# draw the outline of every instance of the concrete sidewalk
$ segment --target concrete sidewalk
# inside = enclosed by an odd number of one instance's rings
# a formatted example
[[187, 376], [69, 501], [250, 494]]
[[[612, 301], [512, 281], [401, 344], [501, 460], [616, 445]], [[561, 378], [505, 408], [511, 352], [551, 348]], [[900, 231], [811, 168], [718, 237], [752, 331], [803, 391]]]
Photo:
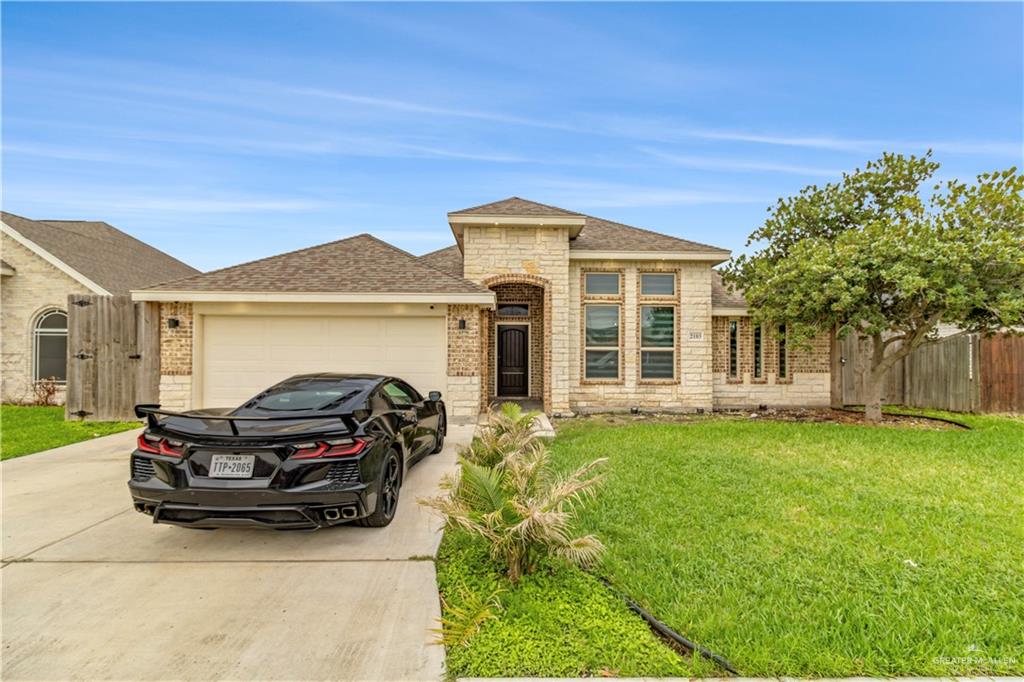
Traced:
[[122, 433], [2, 463], [3, 490], [2, 679], [290, 679], [439, 680], [443, 675], [444, 649], [431, 643], [439, 612], [433, 557], [440, 541], [439, 522], [416, 504], [416, 498], [434, 493], [442, 474], [455, 468], [455, 450], [471, 438], [473, 426], [451, 426], [444, 451], [413, 466], [404, 482], [397, 519], [386, 529], [342, 527], [310, 533], [249, 530], [202, 531], [155, 525], [132, 509], [127, 489], [128, 459], [137, 431]]

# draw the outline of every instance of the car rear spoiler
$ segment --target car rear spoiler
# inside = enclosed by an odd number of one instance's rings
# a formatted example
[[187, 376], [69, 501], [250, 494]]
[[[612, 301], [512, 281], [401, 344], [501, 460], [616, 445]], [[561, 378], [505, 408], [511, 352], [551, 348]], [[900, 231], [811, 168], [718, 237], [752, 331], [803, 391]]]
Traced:
[[241, 436], [236, 422], [255, 422], [262, 423], [278, 421], [325, 421], [335, 419], [339, 420], [348, 432], [353, 432], [356, 427], [355, 421], [347, 415], [269, 416], [236, 416], [205, 414], [193, 414], [161, 410], [159, 404], [137, 404], [133, 410], [138, 418], [146, 418], [149, 428], [167, 428], [157, 417], [159, 416], [194, 420], [203, 422], [214, 421], [222, 421], [227, 422], [233, 436]]

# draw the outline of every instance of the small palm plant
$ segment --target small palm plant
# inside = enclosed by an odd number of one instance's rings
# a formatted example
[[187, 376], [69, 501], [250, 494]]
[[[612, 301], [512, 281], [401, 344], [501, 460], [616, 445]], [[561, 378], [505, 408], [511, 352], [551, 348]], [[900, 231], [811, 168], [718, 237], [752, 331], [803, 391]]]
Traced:
[[490, 467], [463, 459], [461, 477], [448, 476], [442, 484], [443, 494], [421, 502], [438, 512], [452, 525], [484, 538], [488, 543], [491, 556], [505, 564], [509, 580], [514, 584], [526, 573], [531, 572], [543, 556], [558, 556], [583, 567], [592, 563], [605, 548], [594, 535], [573, 536], [572, 527], [579, 505], [593, 496], [602, 478], [596, 471], [606, 460], [597, 460], [568, 475], [550, 474], [548, 450], [542, 443], [531, 441], [531, 446], [506, 454], [500, 463]]
[[467, 461], [486, 467], [500, 466], [509, 454], [536, 448], [540, 442], [533, 435], [533, 424], [539, 412], [524, 412], [517, 403], [504, 403], [498, 410], [488, 409], [486, 424], [481, 428], [479, 433], [460, 454]]

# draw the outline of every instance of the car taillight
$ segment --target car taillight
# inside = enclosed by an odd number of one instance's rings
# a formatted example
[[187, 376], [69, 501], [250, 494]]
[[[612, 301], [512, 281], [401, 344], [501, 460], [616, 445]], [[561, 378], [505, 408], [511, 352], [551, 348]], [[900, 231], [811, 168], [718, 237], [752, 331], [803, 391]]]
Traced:
[[160, 454], [178, 457], [184, 456], [184, 442], [163, 438], [144, 432], [138, 436], [138, 449], [151, 454]]
[[363, 438], [343, 439], [324, 441], [313, 443], [295, 445], [295, 450], [290, 459], [305, 459], [339, 457], [354, 456], [360, 454], [369, 444], [369, 440]]

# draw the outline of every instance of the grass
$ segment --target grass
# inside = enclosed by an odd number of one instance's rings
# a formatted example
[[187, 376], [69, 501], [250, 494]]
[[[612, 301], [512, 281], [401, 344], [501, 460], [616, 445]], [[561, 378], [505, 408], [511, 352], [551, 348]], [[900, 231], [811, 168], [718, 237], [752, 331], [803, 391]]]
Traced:
[[448, 647], [446, 667], [449, 677], [542, 676], [665, 676], [685, 674], [692, 667], [651, 633], [647, 625], [594, 577], [567, 565], [548, 564], [523, 578], [513, 589], [487, 554], [486, 545], [463, 532], [449, 529], [444, 536], [438, 558], [438, 583], [447, 607], [446, 615], [465, 604], [470, 593], [482, 598], [498, 588], [502, 608], [495, 619], [485, 621], [478, 633], [465, 644]]
[[[1024, 666], [1024, 422], [1008, 418], [950, 415], [974, 427], [974, 431], [876, 428], [866, 426], [713, 419], [676, 424], [639, 423], [609, 428], [599, 418], [565, 424], [552, 445], [554, 461], [565, 470], [598, 457], [609, 457], [608, 480], [598, 498], [582, 515], [584, 530], [597, 533], [609, 548], [597, 571], [681, 633], [726, 657], [745, 676], [963, 675], [1023, 674]], [[561, 668], [530, 670], [539, 675], [562, 674], [570, 658], [609, 645], [594, 641], [569, 651], [552, 642], [547, 653]], [[687, 663], [683, 673], [697, 676], [717, 673]]]
[[48, 407], [1, 405], [0, 410], [0, 459], [5, 460], [122, 431], [141, 427], [140, 422], [96, 422], [64, 421], [64, 407]]

